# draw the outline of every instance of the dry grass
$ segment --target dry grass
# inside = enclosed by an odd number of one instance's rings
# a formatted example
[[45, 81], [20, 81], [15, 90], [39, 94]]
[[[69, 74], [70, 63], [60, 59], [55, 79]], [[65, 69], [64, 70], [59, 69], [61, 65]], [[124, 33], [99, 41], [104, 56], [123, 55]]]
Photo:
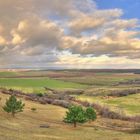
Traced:
[[[98, 127], [100, 128], [96, 128], [95, 126], [98, 122], [98, 120], [94, 123], [81, 125], [79, 126], [75, 129], [70, 125], [64, 124], [62, 121], [66, 110], [63, 108], [57, 106], [49, 105], [43, 105], [28, 101], [24, 100], [25, 104], [26, 104], [24, 112], [17, 115], [16, 118], [12, 118], [9, 114], [5, 113], [0, 107], [0, 140], [58, 140], [56, 139], [65, 140], [101, 140], [140, 140], [140, 136], [139, 135], [124, 133], [116, 131], [108, 130], [104, 128]], [[2, 98], [1, 102], [1, 106], [4, 104], [5, 100], [8, 96], [6, 95], [0, 94], [1, 99]], [[39, 126], [43, 124], [46, 125], [44, 124], [50, 125], [50, 128], [40, 128]], [[31, 109], [33, 107], [37, 108], [36, 112], [32, 112]]]

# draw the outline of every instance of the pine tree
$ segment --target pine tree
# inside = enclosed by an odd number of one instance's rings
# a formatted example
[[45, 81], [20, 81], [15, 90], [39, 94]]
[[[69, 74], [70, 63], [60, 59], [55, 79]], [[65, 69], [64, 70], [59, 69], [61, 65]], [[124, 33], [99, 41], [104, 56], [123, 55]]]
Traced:
[[83, 123], [87, 121], [85, 112], [81, 106], [70, 106], [67, 112], [66, 113], [66, 117], [64, 119], [65, 122], [68, 123], [73, 123], [75, 128], [77, 125], [77, 123]]
[[23, 112], [23, 111], [25, 104], [23, 104], [21, 100], [17, 100], [17, 98], [13, 95], [11, 95], [8, 100], [7, 99], [4, 108], [3, 106], [4, 111], [5, 111], [12, 114], [13, 118], [14, 117], [16, 113]]

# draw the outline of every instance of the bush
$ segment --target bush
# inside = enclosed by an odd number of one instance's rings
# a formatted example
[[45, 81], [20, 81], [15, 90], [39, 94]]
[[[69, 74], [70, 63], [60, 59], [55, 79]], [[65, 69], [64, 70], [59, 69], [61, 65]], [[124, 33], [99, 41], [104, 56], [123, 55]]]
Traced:
[[33, 107], [32, 109], [31, 107], [31, 109], [34, 113], [37, 109]]
[[37, 93], [38, 98], [39, 97], [43, 97], [43, 94], [41, 93]]
[[130, 95], [134, 94], [138, 94], [140, 91], [140, 89], [128, 89], [126, 90], [119, 90], [113, 91], [109, 94], [108, 95], [108, 96], [112, 96], [121, 97]]
[[70, 103], [64, 100], [53, 100], [51, 104], [61, 106], [65, 108], [68, 108], [70, 105]]
[[89, 121], [93, 121], [96, 120], [97, 116], [96, 115], [95, 109], [94, 111], [93, 107], [88, 107], [86, 110], [86, 116]]

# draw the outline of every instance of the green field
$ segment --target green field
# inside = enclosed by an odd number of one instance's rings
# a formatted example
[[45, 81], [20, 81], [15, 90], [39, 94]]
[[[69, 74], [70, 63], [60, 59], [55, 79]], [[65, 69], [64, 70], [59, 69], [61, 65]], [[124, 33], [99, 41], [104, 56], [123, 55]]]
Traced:
[[4, 71], [6, 72], [0, 72], [0, 77], [7, 77], [18, 76], [20, 74], [17, 72], [10, 72], [6, 71], [8, 72]]
[[10, 78], [15, 77], [20, 76], [18, 77], [23, 76], [45, 76], [47, 73], [47, 71], [40, 71], [42, 72], [38, 71], [0, 71], [0, 78], [12, 77]]
[[93, 74], [95, 73], [91, 74], [92, 73], [88, 74], [84, 73], [84, 76], [80, 76], [66, 77], [61, 77], [57, 78], [57, 79], [65, 81], [74, 82], [87, 85], [100, 86], [110, 86], [118, 84], [120, 82], [124, 82], [129, 80], [133, 80], [139, 78], [140, 78], [140, 75], [138, 74], [126, 74], [110, 73], [97, 73]]
[[0, 87], [12, 88], [15, 89], [20, 90], [26, 92], [32, 93], [33, 91], [33, 93], [36, 92], [34, 93], [43, 92], [41, 93], [45, 92], [44, 86], [45, 87], [46, 87], [58, 89], [73, 89], [73, 88], [75, 89], [86, 88], [87, 86], [76, 83], [70, 82], [66, 82], [58, 80], [51, 79], [47, 78], [1, 78], [0, 81]]
[[130, 95], [126, 97], [120, 97], [116, 98], [104, 99], [98, 96], [99, 97], [83, 96], [78, 96], [77, 99], [84, 101], [89, 101], [87, 102], [94, 103], [92, 102], [96, 103], [101, 104], [105, 106], [109, 106], [113, 110], [115, 109], [117, 111], [121, 110], [125, 113], [129, 115], [140, 115], [140, 94], [136, 94], [134, 95]]
[[117, 83], [122, 82], [130, 80], [138, 79], [140, 76], [139, 74], [126, 73], [120, 74], [122, 73], [95, 73], [79, 71], [20, 71], [22, 72], [16, 71], [18, 72], [0, 72], [0, 87], [10, 88], [22, 91], [28, 93], [47, 93], [47, 92], [44, 87], [46, 87], [58, 90], [75, 89], [81, 89], [85, 90], [83, 94], [77, 97], [78, 99], [86, 101], [95, 102], [99, 103], [100, 104], [106, 105], [113, 109], [119, 110], [120, 109], [124, 111], [126, 113], [131, 115], [140, 114], [139, 107], [140, 109], [140, 94], [132, 95], [124, 97], [120, 97], [107, 99], [102, 98], [105, 96], [113, 90], [116, 91], [124, 89], [130, 89], [139, 88], [139, 85], [124, 85], [114, 86], [114, 84], [119, 84]]

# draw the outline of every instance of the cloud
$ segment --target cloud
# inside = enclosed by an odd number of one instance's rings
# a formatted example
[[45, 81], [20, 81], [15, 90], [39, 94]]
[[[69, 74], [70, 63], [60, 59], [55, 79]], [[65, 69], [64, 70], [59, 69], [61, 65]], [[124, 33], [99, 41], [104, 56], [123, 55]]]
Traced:
[[[0, 63], [0, 67], [4, 67], [8, 66], [13, 67], [21, 66], [26, 67], [26, 64], [32, 66], [32, 67], [36, 66], [40, 67], [45, 65], [47, 68], [47, 65], [56, 66], [66, 66], [66, 64], [71, 64], [74, 68], [78, 64], [82, 66], [86, 64], [92, 67], [93, 61], [97, 62], [95, 66], [105, 65], [107, 64], [111, 65], [112, 60], [120, 61], [120, 59], [124, 60], [123, 65], [128, 62], [132, 63], [136, 59], [140, 59], [140, 42], [139, 19], [122, 19], [123, 10], [119, 9], [110, 9], [104, 10], [98, 9], [95, 2], [91, 0], [60, 0], [50, 0], [52, 1], [46, 0], [5, 0], [0, 2]], [[69, 52], [67, 57], [62, 53]], [[104, 61], [101, 59], [105, 59], [107, 61]], [[69, 62], [65, 64], [64, 62]], [[102, 64], [100, 61], [102, 60]]]
[[[63, 29], [60, 27], [55, 23], [51, 21], [47, 20], [42, 20], [37, 18], [33, 18], [31, 19], [27, 19], [19, 22], [18, 26], [17, 28], [13, 30], [14, 34], [12, 41], [16, 40], [19, 41], [21, 37], [21, 42], [24, 47], [26, 46], [26, 49], [28, 49], [28, 47], [32, 47], [33, 49], [37, 46], [44, 46], [44, 48], [48, 48], [53, 49], [57, 47], [59, 43], [59, 41], [63, 33]], [[33, 26], [34, 23], [37, 26]], [[14, 37], [18, 37], [17, 39]]]
[[[77, 55], [72, 55], [74, 56], [68, 55], [61, 55], [59, 59], [60, 60], [56, 62], [56, 64], [66, 68], [75, 68], [80, 69], [84, 68], [85, 69], [98, 69], [103, 68], [104, 70], [104, 68], [108, 69], [109, 67], [109, 69], [113, 68], [111, 69], [118, 68], [126, 68], [124, 69], [131, 68], [139, 68], [140, 64], [140, 59], [135, 59], [138, 61], [134, 61], [130, 59], [128, 59], [124, 57], [115, 57], [111, 58], [107, 56], [103, 55], [98, 57], [84, 57]], [[76, 61], [76, 65], [75, 67], [75, 63]]]
[[124, 29], [131, 28], [136, 28], [138, 25], [138, 19], [131, 19], [127, 20], [121, 19], [115, 19], [117, 20], [113, 20], [113, 21], [109, 23], [109, 26], [112, 26], [116, 28], [117, 29], [123, 29], [126, 28]]
[[[94, 36], [92, 37], [82, 37], [78, 38], [70, 36], [65, 36], [63, 39], [63, 43], [62, 45], [64, 49], [67, 49], [71, 51], [76, 54], [86, 55], [87, 54], [92, 54], [96, 56], [102, 55], [104, 54], [112, 56], [114, 55], [119, 56], [121, 55], [121, 51], [138, 50], [139, 50], [139, 46], [140, 40], [132, 37], [139, 35], [139, 32], [131, 31], [118, 30], [117, 32], [113, 32], [113, 29], [110, 29], [105, 32], [107, 33], [105, 33], [99, 37]], [[124, 52], [122, 55], [129, 57], [130, 54], [129, 53], [124, 55]], [[120, 51], [120, 54], [118, 54], [118, 51]]]
[[93, 31], [99, 28], [100, 28], [104, 27], [107, 22], [109, 22], [109, 23], [113, 20], [114, 20], [122, 15], [122, 10], [118, 9], [104, 10], [96, 10], [98, 9], [94, 10], [92, 13], [86, 14], [88, 13], [83, 13], [77, 18], [73, 18], [73, 20], [71, 20], [68, 24], [68, 26], [73, 35], [76, 34], [74, 35], [79, 35], [83, 32]]

